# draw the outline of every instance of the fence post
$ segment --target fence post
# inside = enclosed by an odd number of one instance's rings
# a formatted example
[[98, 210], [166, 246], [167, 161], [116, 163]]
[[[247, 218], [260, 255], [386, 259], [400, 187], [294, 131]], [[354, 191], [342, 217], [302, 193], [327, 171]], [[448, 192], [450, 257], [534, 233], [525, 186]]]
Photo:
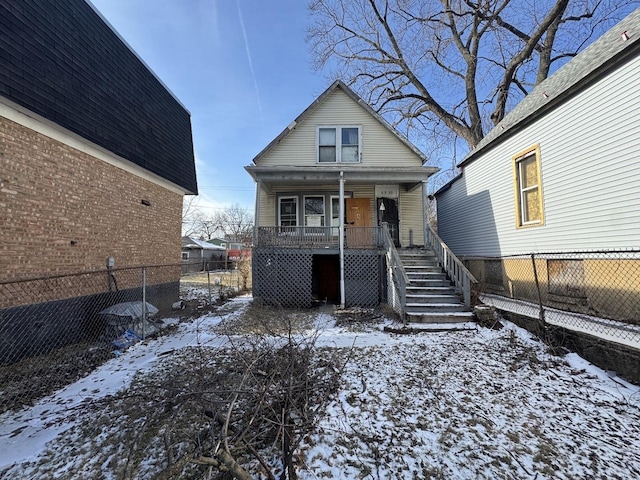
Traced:
[[534, 253], [532, 253], [531, 256], [535, 281], [537, 292], [539, 307], [539, 325], [543, 333], [545, 329], [545, 314], [542, 299], [537, 270]]
[[145, 340], [145, 334], [146, 312], [146, 267], [143, 267], [142, 270], [142, 339]]
[[211, 289], [210, 273], [211, 272], [207, 271], [208, 288], [209, 298], [209, 305], [211, 305], [212, 304]]

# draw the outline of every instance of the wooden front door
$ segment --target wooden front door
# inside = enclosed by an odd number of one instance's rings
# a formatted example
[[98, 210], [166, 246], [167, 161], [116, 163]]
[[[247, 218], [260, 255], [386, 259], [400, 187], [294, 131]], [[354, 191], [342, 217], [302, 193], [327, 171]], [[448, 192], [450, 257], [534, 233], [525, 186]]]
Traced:
[[345, 229], [346, 233], [347, 248], [354, 247], [360, 247], [373, 246], [373, 229], [371, 228], [371, 200], [367, 198], [346, 198], [346, 219], [347, 225]]

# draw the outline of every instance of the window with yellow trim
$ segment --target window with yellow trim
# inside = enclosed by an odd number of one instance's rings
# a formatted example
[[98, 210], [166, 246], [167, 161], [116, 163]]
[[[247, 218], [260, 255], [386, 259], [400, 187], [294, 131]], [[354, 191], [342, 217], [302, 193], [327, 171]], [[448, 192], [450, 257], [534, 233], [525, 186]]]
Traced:
[[544, 220], [543, 210], [541, 177], [539, 148], [537, 146], [514, 157], [514, 174], [516, 186], [516, 196], [517, 226], [520, 227], [542, 225]]

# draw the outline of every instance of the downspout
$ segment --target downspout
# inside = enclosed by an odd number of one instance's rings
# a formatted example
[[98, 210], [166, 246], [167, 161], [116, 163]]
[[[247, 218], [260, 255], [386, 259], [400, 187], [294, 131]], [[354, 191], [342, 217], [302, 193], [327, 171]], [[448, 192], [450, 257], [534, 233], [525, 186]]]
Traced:
[[345, 309], [345, 285], [344, 262], [344, 180], [343, 171], [340, 171], [339, 188], [339, 252], [340, 274], [340, 308]]
[[258, 229], [260, 213], [260, 201], [261, 181], [258, 180], [256, 183], [256, 193], [254, 213], [255, 213], [254, 219], [253, 238], [253, 244], [254, 248], [257, 244], [258, 238]]
[[427, 181], [423, 179], [422, 184], [422, 195], [423, 217], [423, 222], [424, 248], [430, 248], [430, 239], [428, 239], [429, 231], [429, 215], [427, 199]]

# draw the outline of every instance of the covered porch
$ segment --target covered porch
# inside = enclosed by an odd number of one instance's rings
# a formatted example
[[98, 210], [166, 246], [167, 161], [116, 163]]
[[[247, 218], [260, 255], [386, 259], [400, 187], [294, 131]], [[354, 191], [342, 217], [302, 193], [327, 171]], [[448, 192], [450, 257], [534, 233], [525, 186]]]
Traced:
[[[274, 299], [280, 304], [305, 305], [317, 297], [321, 300], [326, 297], [319, 286], [332, 282], [339, 290], [338, 301], [340, 305], [374, 305], [386, 297], [386, 268], [389, 249], [402, 242], [408, 247], [415, 235], [418, 244], [424, 244], [424, 218], [426, 179], [438, 169], [431, 167], [367, 167], [359, 165], [273, 166], [264, 167], [253, 165], [245, 167], [256, 182], [256, 222], [254, 232], [254, 294]], [[387, 213], [393, 208], [395, 224], [385, 222], [385, 208]]]

